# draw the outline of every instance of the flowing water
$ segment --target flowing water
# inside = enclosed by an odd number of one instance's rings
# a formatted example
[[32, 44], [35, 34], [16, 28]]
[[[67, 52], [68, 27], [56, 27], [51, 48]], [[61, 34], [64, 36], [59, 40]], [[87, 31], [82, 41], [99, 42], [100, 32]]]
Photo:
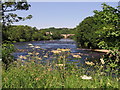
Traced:
[[[104, 53], [95, 52], [88, 49], [77, 48], [76, 42], [74, 40], [70, 39], [59, 39], [61, 40], [56, 40], [42, 41], [38, 41], [22, 42], [18, 42], [14, 44], [15, 46], [15, 48], [19, 49], [14, 53], [13, 54], [16, 59], [18, 59], [21, 57], [19, 56], [24, 56], [29, 55], [29, 53], [37, 52], [40, 54], [37, 56], [41, 57], [43, 62], [46, 62], [46, 60], [52, 60], [55, 59], [51, 56], [54, 54], [50, 51], [54, 50], [57, 50], [58, 48], [61, 49], [70, 49], [70, 52], [71, 56], [69, 56], [69, 60], [67, 61], [73, 62], [77, 62], [75, 63], [79, 64], [78, 62], [84, 63], [86, 60], [90, 60], [94, 61], [95, 60], [99, 60], [99, 59]], [[78, 59], [77, 57], [77, 59], [72, 56], [73, 55], [78, 55], [82, 57]], [[23, 58], [23, 60], [26, 60], [26, 58]], [[44, 56], [48, 55], [47, 56], [47, 57]]]

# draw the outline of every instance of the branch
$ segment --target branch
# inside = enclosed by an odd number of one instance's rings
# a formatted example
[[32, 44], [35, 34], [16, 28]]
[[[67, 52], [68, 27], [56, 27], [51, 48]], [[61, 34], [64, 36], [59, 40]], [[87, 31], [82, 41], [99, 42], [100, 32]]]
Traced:
[[18, 9], [10, 9], [12, 10], [6, 10], [2, 12], [7, 12], [16, 11]]

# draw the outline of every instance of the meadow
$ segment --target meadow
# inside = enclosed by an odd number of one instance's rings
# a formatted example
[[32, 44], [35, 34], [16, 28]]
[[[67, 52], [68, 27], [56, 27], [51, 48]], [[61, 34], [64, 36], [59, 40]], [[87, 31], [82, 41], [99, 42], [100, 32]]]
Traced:
[[[67, 63], [68, 58], [67, 58], [70, 53], [70, 50], [68, 49], [58, 49], [56, 50], [50, 51], [54, 53], [53, 56], [55, 57], [53, 61], [48, 61], [45, 63], [41, 63], [41, 59], [38, 55], [40, 54], [36, 52], [33, 53], [29, 53], [29, 55], [22, 57], [10, 65], [10, 66], [7, 71], [3, 66], [2, 75], [2, 87], [5, 88], [109, 88], [117, 88], [119, 87], [118, 84], [120, 78], [119, 77], [118, 69], [112, 68], [108, 65], [104, 64], [106, 63], [105, 61], [101, 59], [101, 62], [97, 63], [98, 62], [92, 62], [86, 61], [84, 66], [83, 64], [82, 64], [78, 66], [76, 63], [71, 63], [73, 62]], [[79, 60], [81, 59], [81, 57], [77, 55], [73, 55], [73, 57]], [[26, 58], [28, 60], [26, 61], [21, 59]], [[34, 56], [31, 58], [29, 58], [31, 54]], [[42, 57], [48, 57], [46, 53], [46, 55]]]

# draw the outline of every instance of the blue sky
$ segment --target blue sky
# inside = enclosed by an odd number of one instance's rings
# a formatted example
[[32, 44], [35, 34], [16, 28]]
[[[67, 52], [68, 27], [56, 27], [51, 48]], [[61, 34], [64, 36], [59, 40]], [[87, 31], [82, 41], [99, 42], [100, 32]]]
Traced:
[[[34, 27], [37, 27], [38, 29], [45, 28], [53, 27], [60, 28], [73, 28], [81, 22], [85, 18], [89, 16], [90, 16], [94, 15], [93, 10], [101, 10], [102, 8], [101, 6], [102, 2], [29, 2], [31, 5], [30, 9], [26, 11], [17, 11], [16, 13], [20, 16], [26, 16], [30, 14], [34, 17], [33, 18], [29, 20], [17, 22], [18, 23], [13, 23], [16, 25], [26, 25]], [[105, 2], [109, 5], [114, 7], [118, 6], [118, 3], [116, 2]]]

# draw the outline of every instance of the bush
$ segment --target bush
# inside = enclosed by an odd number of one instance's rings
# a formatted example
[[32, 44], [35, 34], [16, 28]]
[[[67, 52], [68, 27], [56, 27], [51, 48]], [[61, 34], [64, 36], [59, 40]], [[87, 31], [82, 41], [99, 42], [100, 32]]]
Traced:
[[15, 51], [14, 45], [13, 44], [9, 44], [5, 43], [2, 45], [2, 60], [4, 64], [6, 69], [7, 69], [10, 64], [10, 63], [14, 61], [14, 57], [10, 54]]
[[112, 68], [114, 69], [119, 68], [120, 60], [120, 52], [116, 50], [115, 51], [111, 51], [103, 56], [103, 60], [104, 60], [106, 65], [108, 65]]

